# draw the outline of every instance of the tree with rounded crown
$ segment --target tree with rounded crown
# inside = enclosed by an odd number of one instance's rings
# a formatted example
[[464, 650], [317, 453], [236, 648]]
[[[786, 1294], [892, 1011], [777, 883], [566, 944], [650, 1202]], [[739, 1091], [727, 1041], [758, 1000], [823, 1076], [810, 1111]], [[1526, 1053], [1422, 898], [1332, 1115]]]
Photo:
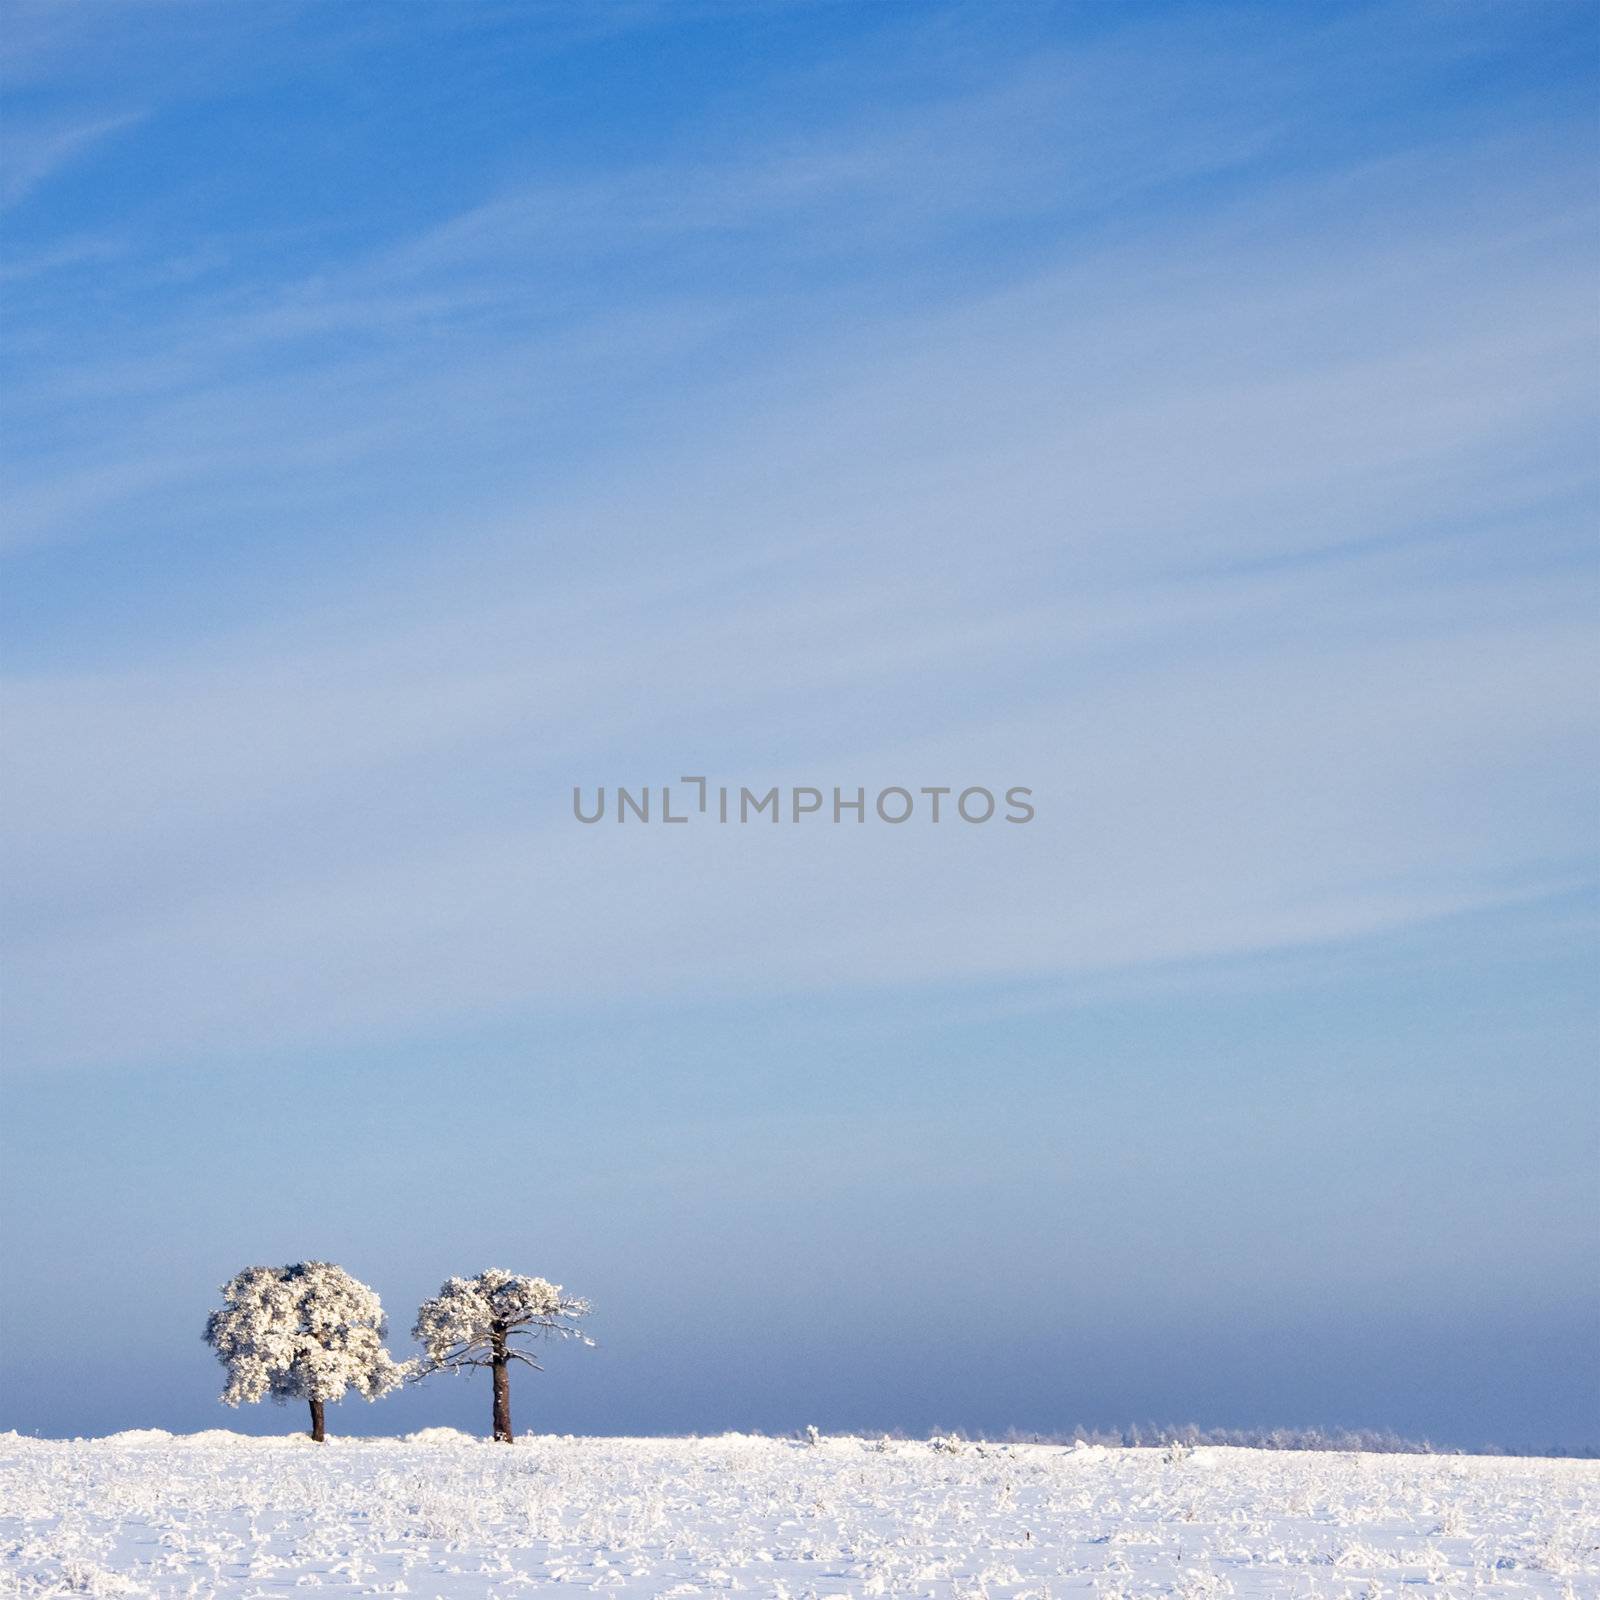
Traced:
[[515, 1360], [540, 1371], [542, 1367], [522, 1343], [535, 1338], [575, 1338], [592, 1347], [593, 1342], [574, 1324], [593, 1309], [587, 1301], [565, 1295], [560, 1285], [492, 1268], [472, 1278], [453, 1277], [443, 1284], [438, 1295], [422, 1304], [413, 1333], [425, 1351], [417, 1377], [438, 1371], [460, 1372], [483, 1367], [491, 1369], [493, 1386], [493, 1439], [498, 1442], [513, 1443], [508, 1369]]
[[232, 1407], [269, 1396], [277, 1403], [300, 1398], [309, 1403], [312, 1440], [324, 1442], [324, 1404], [340, 1400], [351, 1387], [371, 1402], [401, 1385], [410, 1365], [397, 1362], [383, 1346], [386, 1326], [378, 1294], [332, 1263], [310, 1261], [278, 1268], [259, 1266], [245, 1268], [220, 1289], [226, 1303], [208, 1317], [204, 1337], [229, 1373], [221, 1399]]

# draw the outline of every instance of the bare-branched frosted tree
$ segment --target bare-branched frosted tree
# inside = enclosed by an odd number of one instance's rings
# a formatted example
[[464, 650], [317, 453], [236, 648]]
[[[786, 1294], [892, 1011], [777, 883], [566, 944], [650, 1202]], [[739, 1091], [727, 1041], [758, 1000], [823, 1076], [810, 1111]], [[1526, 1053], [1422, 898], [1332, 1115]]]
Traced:
[[451, 1277], [419, 1310], [414, 1335], [425, 1350], [418, 1377], [437, 1371], [462, 1371], [487, 1366], [493, 1378], [493, 1436], [496, 1441], [513, 1443], [508, 1369], [513, 1360], [543, 1370], [524, 1344], [535, 1338], [575, 1338], [588, 1345], [594, 1344], [575, 1324], [592, 1310], [587, 1300], [566, 1296], [560, 1285], [492, 1268], [471, 1278]]
[[324, 1403], [340, 1400], [351, 1387], [371, 1402], [400, 1385], [409, 1370], [384, 1348], [385, 1322], [378, 1294], [339, 1267], [325, 1262], [306, 1262], [278, 1268], [259, 1266], [244, 1269], [220, 1289], [226, 1303], [208, 1317], [204, 1337], [227, 1369], [229, 1378], [221, 1398], [232, 1407], [269, 1396], [277, 1403], [301, 1398], [309, 1403], [312, 1440], [324, 1441]]

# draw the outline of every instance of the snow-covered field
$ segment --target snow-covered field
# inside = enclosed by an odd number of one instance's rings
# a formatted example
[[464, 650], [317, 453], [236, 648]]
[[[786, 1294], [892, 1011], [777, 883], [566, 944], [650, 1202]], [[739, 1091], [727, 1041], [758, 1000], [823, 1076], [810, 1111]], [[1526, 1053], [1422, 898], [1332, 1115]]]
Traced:
[[0, 1436], [0, 1593], [250, 1597], [312, 1592], [460, 1597], [518, 1596], [533, 1591], [670, 1598], [738, 1590], [771, 1600], [900, 1595], [956, 1600], [1047, 1600], [1053, 1596], [1403, 1596], [1420, 1593], [1570, 1597], [1600, 1594], [1600, 1462], [1214, 1450], [1180, 1452], [827, 1439], [816, 1445], [741, 1436], [696, 1440], [534, 1438], [507, 1449], [435, 1429], [407, 1440], [252, 1439], [222, 1432], [176, 1438], [156, 1431], [69, 1443]]

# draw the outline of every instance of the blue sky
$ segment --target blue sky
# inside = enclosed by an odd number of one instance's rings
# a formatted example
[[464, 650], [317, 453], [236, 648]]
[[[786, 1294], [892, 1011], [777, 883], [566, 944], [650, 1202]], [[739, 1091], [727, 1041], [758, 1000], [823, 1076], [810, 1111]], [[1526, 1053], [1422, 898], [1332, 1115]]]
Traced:
[[[244, 1263], [331, 1256], [381, 1289], [400, 1334], [444, 1275], [498, 1265], [550, 1275], [597, 1300], [599, 1351], [558, 1351], [525, 1420], [568, 1431], [1112, 1424], [1133, 1419], [1389, 1426], [1457, 1443], [1600, 1443], [1595, 1252], [1595, 11], [1582, 6], [291, 4], [14, 6], [4, 45], [6, 980], [6, 1424], [58, 1434], [132, 1426], [286, 1428], [271, 1407], [227, 1414], [198, 1331], [217, 1284]], [[572, 785], [667, 783], [690, 771], [735, 784], [1029, 784], [1039, 813], [1027, 828], [579, 828]], [[126, 1335], [94, 1370], [66, 1369], [45, 1306], [93, 1285]], [[338, 1414], [348, 1431], [478, 1422], [487, 1395], [457, 1384]]]

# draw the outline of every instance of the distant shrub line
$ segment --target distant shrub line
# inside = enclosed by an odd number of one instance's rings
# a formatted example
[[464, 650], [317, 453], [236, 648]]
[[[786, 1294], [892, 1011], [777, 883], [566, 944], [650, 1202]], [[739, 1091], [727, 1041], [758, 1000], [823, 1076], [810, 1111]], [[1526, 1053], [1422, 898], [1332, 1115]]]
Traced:
[[1236, 1429], [1161, 1425], [1148, 1422], [1117, 1429], [1075, 1429], [1069, 1433], [1030, 1432], [1013, 1428], [996, 1438], [1004, 1442], [1031, 1442], [1064, 1445], [1079, 1443], [1112, 1447], [1216, 1446], [1289, 1451], [1328, 1451], [1390, 1454], [1499, 1456], [1535, 1454], [1551, 1458], [1600, 1459], [1600, 1447], [1556, 1445], [1534, 1452], [1491, 1443], [1469, 1448], [1442, 1446], [1425, 1439], [1406, 1438], [1390, 1430], [1306, 1428]]

